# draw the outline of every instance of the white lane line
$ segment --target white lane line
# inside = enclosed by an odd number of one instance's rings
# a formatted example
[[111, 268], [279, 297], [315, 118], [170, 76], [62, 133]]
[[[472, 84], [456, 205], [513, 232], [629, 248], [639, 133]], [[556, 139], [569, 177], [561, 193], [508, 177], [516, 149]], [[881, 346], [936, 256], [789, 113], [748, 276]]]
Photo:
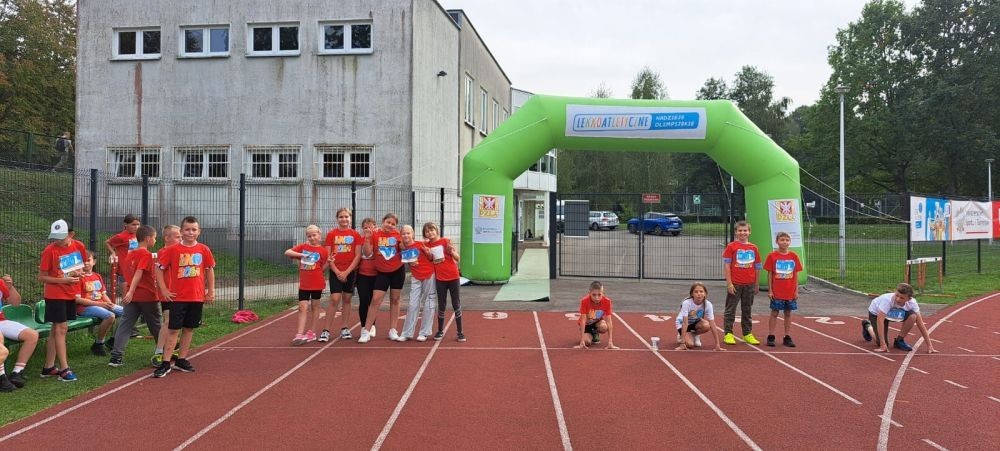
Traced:
[[[141, 377], [108, 391], [89, 399], [85, 400], [78, 404], [60, 411], [51, 416], [32, 424], [26, 426], [20, 429], [0, 438], [0, 443], [36, 428], [104, 398], [151, 377], [151, 372], [147, 376]], [[281, 320], [297, 312], [297, 310], [292, 310], [285, 314], [272, 320], [245, 331], [245, 332], [211, 347], [200, 351], [189, 357], [191, 359], [228, 343], [264, 328]]]
[[[879, 440], [877, 446], [877, 451], [886, 451], [888, 448], [889, 428], [895, 401], [903, 378], [912, 359], [916, 352], [908, 352], [896, 374], [891, 385], [884, 407], [882, 417], [882, 422], [880, 426]], [[928, 335], [947, 319], [964, 310], [979, 303], [1000, 295], [1000, 293], [995, 293], [991, 295], [971, 302], [951, 312], [941, 321], [937, 322], [929, 328]], [[914, 349], [918, 349], [924, 338], [921, 337], [915, 342]]]
[[963, 389], [967, 389], [968, 387], [955, 382], [950, 380], [945, 379], [944, 382]]
[[[840, 390], [815, 377], [808, 373], [776, 357], [770, 353], [751, 345], [746, 345], [750, 348], [768, 357], [782, 365], [794, 371], [820, 385], [830, 390], [836, 394], [857, 405], [862, 405], [861, 402]], [[746, 342], [742, 339], [738, 337], [736, 339], [744, 344]], [[723, 331], [722, 327], [717, 329]]]
[[970, 325], [967, 324], [963, 326], [974, 329], [980, 329], [976, 326]]
[[999, 403], [1000, 403], [1000, 399], [997, 398], [992, 396], [986, 396], [990, 399]]
[[540, 323], [537, 312], [532, 311], [536, 327], [537, 336], [540, 344], [551, 396], [555, 410], [557, 422], [564, 450], [568, 451], [572, 450], [571, 442], [556, 384]]
[[[832, 336], [811, 328], [793, 322], [793, 325], [804, 329], [819, 335], [841, 343], [860, 350], [871, 355], [875, 356], [888, 361], [895, 362], [895, 360], [880, 353], [877, 353], [859, 346], [853, 344]], [[785, 318], [778, 318], [783, 321]]]
[[1000, 361], [1000, 357], [993, 356], [995, 357], [991, 357], [995, 360], [996, 360]]
[[993, 331], [994, 334], [996, 334], [1000, 335], [1000, 332], [996, 331]]
[[[174, 451], [178, 451], [184, 449], [208, 433], [216, 427], [230, 418], [247, 405], [284, 380], [296, 371], [321, 354], [322, 350], [331, 346], [341, 339], [338, 336], [322, 347], [317, 349], [309, 356], [296, 365], [244, 400], [217, 419], [205, 427], [175, 448]], [[356, 323], [352, 330], [360, 325]]]
[[[890, 419], [891, 420], [889, 420], [892, 425], [899, 428], [900, 428], [904, 427], [899, 423]], [[877, 416], [880, 417], [882, 416]]]
[[662, 362], [690, 389], [707, 405], [711, 408], [716, 415], [752, 449], [756, 451], [762, 451], [762, 449], [717, 406], [672, 364], [658, 352], [652, 350], [650, 344], [641, 336], [621, 317], [616, 313], [612, 314], [641, 342], [647, 346], [650, 346], [650, 351]]
[[942, 341], [937, 339], [931, 338], [931, 341], [937, 343], [942, 344], [940, 343], [945, 343]]
[[929, 373], [923, 370], [919, 369], [915, 367], [910, 367], [909, 369], [923, 374], [928, 375]]
[[940, 451], [949, 451], [948, 449], [930, 440], [925, 438], [921, 440], [926, 443], [932, 447]]
[[975, 353], [975, 351], [962, 347], [955, 346], [957, 348], [964, 351], [971, 353]]
[[[415, 375], [390, 416], [387, 422], [373, 444], [371, 450], [375, 451], [380, 449], [398, 418], [401, 412], [429, 364], [434, 355], [443, 341], [435, 341], [430, 351]], [[454, 313], [445, 326], [442, 332], [447, 333], [447, 332], [455, 318]]]

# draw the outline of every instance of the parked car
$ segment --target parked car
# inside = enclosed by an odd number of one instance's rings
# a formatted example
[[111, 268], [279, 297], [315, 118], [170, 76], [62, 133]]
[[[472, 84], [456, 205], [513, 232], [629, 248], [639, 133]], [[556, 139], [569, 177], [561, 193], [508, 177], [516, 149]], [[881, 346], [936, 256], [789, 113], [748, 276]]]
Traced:
[[589, 214], [590, 229], [595, 231], [600, 229], [613, 230], [618, 228], [619, 224], [619, 218], [613, 211], [590, 211]]
[[674, 236], [678, 236], [684, 227], [681, 219], [676, 214], [663, 212], [649, 212], [644, 215], [642, 219], [636, 218], [629, 219], [627, 222], [627, 228], [630, 233], [638, 233], [640, 229], [645, 233], [650, 234], [661, 235], [668, 233]]

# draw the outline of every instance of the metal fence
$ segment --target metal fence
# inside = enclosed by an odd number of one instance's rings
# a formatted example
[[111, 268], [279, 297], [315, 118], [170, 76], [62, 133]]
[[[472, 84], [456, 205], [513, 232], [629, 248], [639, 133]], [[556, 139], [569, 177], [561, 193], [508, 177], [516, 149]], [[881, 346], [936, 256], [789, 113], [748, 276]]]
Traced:
[[[0, 159], [6, 167], [18, 166], [30, 169], [50, 168], [56, 165], [64, 154], [60, 153], [56, 148], [56, 143], [59, 137], [54, 134], [42, 134], [18, 130], [0, 128]], [[72, 158], [66, 158], [65, 162], [66, 168], [72, 168], [74, 162]]]
[[57, 172], [22, 164], [4, 164], [0, 160], [0, 175], [5, 181], [0, 187], [0, 232], [6, 236], [0, 250], [0, 272], [11, 273], [26, 299], [40, 299], [42, 286], [36, 281], [38, 256], [47, 243], [48, 228], [55, 219], [66, 219], [71, 223], [77, 238], [100, 256], [95, 270], [106, 277], [110, 272], [105, 255], [104, 241], [122, 229], [122, 220], [126, 214], [140, 215], [142, 222], [160, 229], [166, 224], [179, 224], [182, 218], [188, 215], [198, 217], [202, 230], [200, 240], [212, 248], [216, 258], [217, 304], [234, 309], [246, 301], [293, 299], [297, 292], [297, 268], [282, 252], [303, 240], [306, 225], [315, 224], [326, 230], [335, 227], [335, 211], [342, 206], [352, 208], [356, 227], [364, 217], [373, 217], [379, 224], [386, 212], [398, 214], [400, 225], [409, 224], [419, 233], [424, 222], [438, 222], [444, 234], [460, 246], [461, 205], [456, 190], [349, 184], [314, 185], [307, 193], [302, 183], [277, 183], [244, 178], [213, 183], [194, 183], [188, 180], [156, 179], [127, 179], [111, 177], [100, 171]]

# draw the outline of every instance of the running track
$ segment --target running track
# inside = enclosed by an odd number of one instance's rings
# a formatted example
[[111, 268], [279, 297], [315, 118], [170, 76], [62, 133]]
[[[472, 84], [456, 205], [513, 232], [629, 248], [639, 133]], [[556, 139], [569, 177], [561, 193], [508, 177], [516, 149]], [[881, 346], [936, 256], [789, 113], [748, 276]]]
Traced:
[[[206, 346], [192, 358], [198, 373], [172, 372], [166, 379], [154, 380], [144, 371], [0, 429], [0, 449], [112, 448], [141, 446], [145, 449], [487, 449], [995, 449], [1000, 435], [1000, 292], [947, 308], [928, 319], [939, 354], [927, 355], [923, 342], [915, 353], [876, 354], [860, 338], [857, 318], [798, 318], [793, 330], [798, 348], [729, 346], [726, 352], [674, 351], [673, 314], [616, 314], [615, 341], [621, 351], [570, 349], [577, 339], [573, 314], [465, 311], [467, 343], [455, 343], [452, 322], [444, 341], [393, 343], [385, 340], [383, 329], [372, 343], [360, 346], [355, 340], [288, 346], [295, 319], [289, 312]], [[649, 336], [662, 337], [658, 353], [648, 348]], [[756, 327], [758, 337], [766, 336], [766, 315]], [[702, 336], [708, 350], [713, 338]]]

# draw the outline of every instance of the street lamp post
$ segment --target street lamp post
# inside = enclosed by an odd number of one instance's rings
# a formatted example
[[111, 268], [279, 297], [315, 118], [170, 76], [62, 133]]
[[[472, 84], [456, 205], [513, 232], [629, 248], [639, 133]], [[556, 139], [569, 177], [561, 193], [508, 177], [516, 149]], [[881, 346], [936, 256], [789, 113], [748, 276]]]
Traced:
[[[988, 208], [993, 209], [992, 205], [993, 195], [992, 190], [991, 169], [992, 163], [994, 160], [993, 158], [989, 158], [985, 160], [988, 166], [988, 196], [987, 203], [989, 204]], [[991, 246], [993, 243], [993, 237], [991, 232], [989, 242]]]
[[839, 159], [839, 261], [839, 273], [842, 280], [846, 278], [846, 234], [845, 211], [845, 160], [844, 119], [844, 96], [848, 90], [846, 86], [842, 85], [838, 85], [834, 90], [839, 94], [840, 108], [840, 119], [839, 136], [840, 140]]

